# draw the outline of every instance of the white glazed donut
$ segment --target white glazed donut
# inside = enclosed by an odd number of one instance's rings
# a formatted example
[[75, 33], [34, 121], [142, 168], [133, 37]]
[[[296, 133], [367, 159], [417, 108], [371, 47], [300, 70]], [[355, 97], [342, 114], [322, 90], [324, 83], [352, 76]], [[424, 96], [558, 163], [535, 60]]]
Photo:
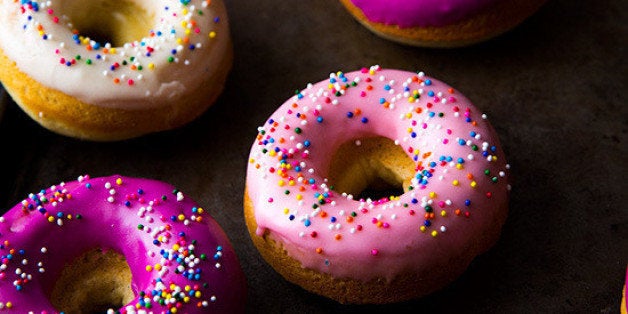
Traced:
[[127, 0], [123, 1], [101, 0], [86, 1], [70, 0], [26, 1], [0, 0], [0, 67], [0, 80], [13, 98], [30, 116], [45, 127], [64, 135], [93, 140], [118, 140], [182, 126], [202, 114], [215, 100], [223, 89], [233, 58], [226, 11], [222, 0]]

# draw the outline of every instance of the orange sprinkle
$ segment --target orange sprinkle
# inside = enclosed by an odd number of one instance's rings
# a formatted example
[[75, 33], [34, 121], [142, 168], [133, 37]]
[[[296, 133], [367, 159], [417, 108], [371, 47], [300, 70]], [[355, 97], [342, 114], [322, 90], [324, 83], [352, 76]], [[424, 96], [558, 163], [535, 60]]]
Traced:
[[423, 109], [421, 107], [417, 107], [415, 110], [416, 113], [421, 113]]
[[321, 247], [317, 247], [319, 248], [316, 248], [316, 253], [321, 254], [322, 254], [323, 250]]
[[369, 91], [373, 89], [373, 86], [369, 85], [365, 88], [367, 88], [368, 91], [369, 89]]
[[473, 174], [471, 173], [467, 173], [467, 178], [471, 180], [472, 178], [473, 180]]
[[342, 236], [341, 234], [337, 234], [334, 236], [336, 240], [341, 240]]
[[346, 216], [346, 222], [348, 223], [352, 223], [354, 219], [352, 216], [348, 216], [347, 218]]
[[298, 106], [298, 104], [297, 103], [293, 103], [292, 106], [293, 108], [297, 108]]
[[455, 209], [454, 213], [456, 213], [454, 214], [458, 216], [461, 215], [461, 210], [459, 209]]
[[454, 93], [454, 89], [453, 88], [449, 88], [448, 91], [451, 95], [452, 94]]
[[120, 83], [120, 79], [118, 78], [114, 78], [113, 82], [116, 84], [119, 84]]
[[354, 114], [356, 115], [360, 115], [362, 111], [360, 110], [362, 109], [357, 108], [354, 110]]
[[320, 214], [321, 218], [325, 218], [327, 215], [328, 214], [324, 211], [320, 211], [322, 212]]

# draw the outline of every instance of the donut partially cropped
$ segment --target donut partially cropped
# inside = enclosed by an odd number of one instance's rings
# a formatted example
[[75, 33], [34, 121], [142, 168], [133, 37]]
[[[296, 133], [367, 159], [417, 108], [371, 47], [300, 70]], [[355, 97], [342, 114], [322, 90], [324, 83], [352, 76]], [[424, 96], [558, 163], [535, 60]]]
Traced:
[[121, 140], [181, 127], [204, 113], [215, 101], [222, 91], [232, 64], [233, 55], [226, 10], [222, 0], [113, 1], [109, 0], [82, 1], [74, 0], [28, 1], [0, 0], [0, 81], [18, 105], [32, 118], [43, 126], [57, 133], [86, 140], [103, 141]]
[[628, 314], [628, 308], [626, 296], [626, 288], [628, 284], [628, 268], [627, 266], [625, 281], [624, 280], [624, 285], [622, 289], [622, 296], [620, 308], [620, 313], [623, 314]]
[[409, 0], [339, 0], [349, 12], [362, 24], [370, 30], [381, 37], [404, 44], [427, 47], [457, 47], [471, 45], [497, 36], [515, 27], [541, 7], [545, 0]]
[[115, 175], [108, 177], [91, 178], [83, 175], [76, 181], [57, 184], [32, 194], [12, 208], [0, 218], [0, 311], [7, 310], [17, 313], [103, 313], [109, 310], [121, 313], [244, 313], [246, 283], [238, 259], [225, 233], [217, 223], [202, 207], [174, 187], [164, 182]]
[[253, 242], [267, 262], [288, 280], [310, 291], [344, 303], [390, 303], [421, 297], [443, 287], [458, 277], [478, 254], [485, 252], [498, 240], [507, 215], [509, 189], [508, 166], [498, 138], [486, 117], [459, 91], [423, 73], [394, 70], [375, 66], [350, 73], [331, 73], [328, 79], [308, 86], [286, 101], [259, 128], [249, 156], [244, 202], [246, 223]]

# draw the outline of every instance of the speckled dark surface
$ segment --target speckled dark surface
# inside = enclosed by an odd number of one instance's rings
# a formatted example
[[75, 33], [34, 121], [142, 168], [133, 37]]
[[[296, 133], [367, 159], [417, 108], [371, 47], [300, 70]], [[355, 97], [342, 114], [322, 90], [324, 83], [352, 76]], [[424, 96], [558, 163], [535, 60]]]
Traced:
[[[628, 258], [628, 145], [628, 103], [627, 90], [628, 2], [620, 0], [598, 1], [550, 0], [543, 8], [517, 28], [496, 39], [467, 48], [443, 50], [408, 47], [380, 39], [361, 26], [334, 0], [304, 1], [227, 0], [236, 60], [225, 91], [217, 103], [202, 117], [181, 129], [116, 143], [85, 142], [52, 134], [32, 121], [2, 93], [6, 109], [0, 123], [1, 153], [6, 162], [0, 163], [0, 208], [8, 209], [32, 191], [88, 173], [93, 176], [117, 174], [154, 178], [170, 182], [205, 206], [228, 233], [238, 253], [249, 282], [248, 310], [252, 313], [348, 313], [372, 310], [391, 312], [548, 313], [618, 313]], [[242, 200], [248, 151], [256, 135], [256, 128], [297, 89], [326, 78], [330, 72], [355, 70], [373, 64], [408, 70], [421, 70], [457, 88], [488, 114], [502, 141], [512, 168], [513, 188], [510, 211], [501, 239], [493, 249], [476, 259], [464, 275], [444, 289], [417, 301], [381, 306], [344, 306], [311, 294], [283, 280], [260, 257], [248, 237], [242, 215]]]

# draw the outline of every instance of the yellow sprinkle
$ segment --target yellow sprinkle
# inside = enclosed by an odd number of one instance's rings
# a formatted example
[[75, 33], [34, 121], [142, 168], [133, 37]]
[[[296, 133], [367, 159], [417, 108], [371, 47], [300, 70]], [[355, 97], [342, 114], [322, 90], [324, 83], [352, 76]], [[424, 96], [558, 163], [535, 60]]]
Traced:
[[170, 310], [170, 312], [174, 314], [175, 313], [177, 313], [177, 308], [176, 307], [172, 307]]
[[289, 208], [284, 208], [284, 212], [283, 210], [284, 214], [288, 214], [289, 212]]
[[72, 218], [72, 215], [70, 214], [69, 214], [65, 217], [69, 220], [73, 219]]
[[279, 186], [284, 186], [285, 184], [286, 183], [282, 180], [279, 180], [278, 183]]
[[415, 102], [415, 98], [411, 96], [409, 97], [408, 98], [408, 102], [411, 103]]
[[421, 226], [420, 229], [421, 232], [425, 232], [426, 231], [426, 227], [425, 226]]
[[162, 267], [160, 264], [156, 264], [154, 267], [155, 270], [160, 271]]
[[186, 28], [188, 24], [187, 25], [187, 21], [182, 21], [181, 24], [182, 27], [185, 28]]
[[470, 184], [471, 187], [474, 188], [478, 185], [477, 184], [476, 181], [472, 181]]
[[444, 217], [448, 216], [447, 215], [446, 211], [444, 210], [441, 211], [441, 216]]
[[123, 184], [122, 183], [122, 179], [121, 178], [117, 178], [116, 180], [116, 184], [119, 185]]
[[201, 291], [196, 291], [194, 295], [196, 298], [200, 298], [202, 294], [201, 295]]
[[459, 181], [457, 180], [453, 180], [452, 183], [452, 185], [457, 186], [459, 185]]
[[197, 210], [198, 214], [203, 214], [204, 213], [204, 209], [201, 207], [200, 206]]
[[191, 286], [187, 285], [186, 285], [184, 289], [187, 293], [188, 292], [191, 290]]
[[190, 299], [188, 296], [185, 296], [183, 299], [184, 303], [189, 303]]
[[49, 216], [48, 218], [48, 222], [52, 222], [50, 223], [54, 222], [54, 217], [53, 216]]
[[270, 156], [272, 157], [276, 156], [276, 152], [273, 150], [272, 149], [269, 153]]
[[334, 87], [335, 86], [331, 83], [329, 83], [328, 86], [329, 89], [333, 89]]
[[186, 217], [182, 214], [180, 214], [179, 216], [178, 214], [178, 219], [179, 221], [183, 221], [185, 218]]
[[181, 38], [177, 38], [176, 40], [177, 44], [181, 45], [183, 42], [183, 40]]
[[438, 232], [434, 230], [434, 231], [431, 232], [431, 235], [432, 237], [436, 237], [438, 234]]
[[110, 54], [115, 54], [116, 53], [116, 49], [117, 48], [113, 47], [111, 48], [110, 49]]
[[189, 13], [188, 9], [183, 9], [182, 12], [183, 15], [187, 15]]
[[217, 33], [216, 35], [216, 32], [213, 31], [209, 33], [209, 38], [213, 38], [212, 39], [216, 37]]
[[249, 161], [249, 163], [254, 163], [255, 161], [255, 159], [254, 158], [250, 158]]
[[296, 197], [297, 200], [302, 200], [303, 198], [304, 197], [300, 194], [299, 193]]
[[370, 68], [369, 73], [370, 75], [374, 75], [375, 74], [375, 70], [371, 69]]
[[289, 185], [291, 186], [293, 186], [297, 183], [293, 180], [289, 180]]
[[173, 250], [176, 251], [178, 251], [180, 247], [179, 244], [174, 244], [173, 246]]
[[457, 165], [456, 163], [456, 168], [460, 170], [463, 169], [463, 165], [459, 163]]
[[430, 198], [435, 198], [436, 197], [436, 193], [434, 192], [430, 192], [429, 195]]
[[149, 63], [148, 66], [149, 69], [152, 70], [156, 67], [155, 66], [154, 63]]
[[186, 30], [185, 28], [185, 34], [188, 35], [192, 32], [191, 31], [188, 27]]
[[149, 272], [152, 271], [152, 266], [148, 265], [147, 265], [145, 269], [147, 269], [145, 270]]
[[412, 113], [406, 113], [405, 116], [406, 118], [410, 119], [412, 117]]
[[5, 306], [8, 308], [12, 308], [12, 302], [6, 302]]

